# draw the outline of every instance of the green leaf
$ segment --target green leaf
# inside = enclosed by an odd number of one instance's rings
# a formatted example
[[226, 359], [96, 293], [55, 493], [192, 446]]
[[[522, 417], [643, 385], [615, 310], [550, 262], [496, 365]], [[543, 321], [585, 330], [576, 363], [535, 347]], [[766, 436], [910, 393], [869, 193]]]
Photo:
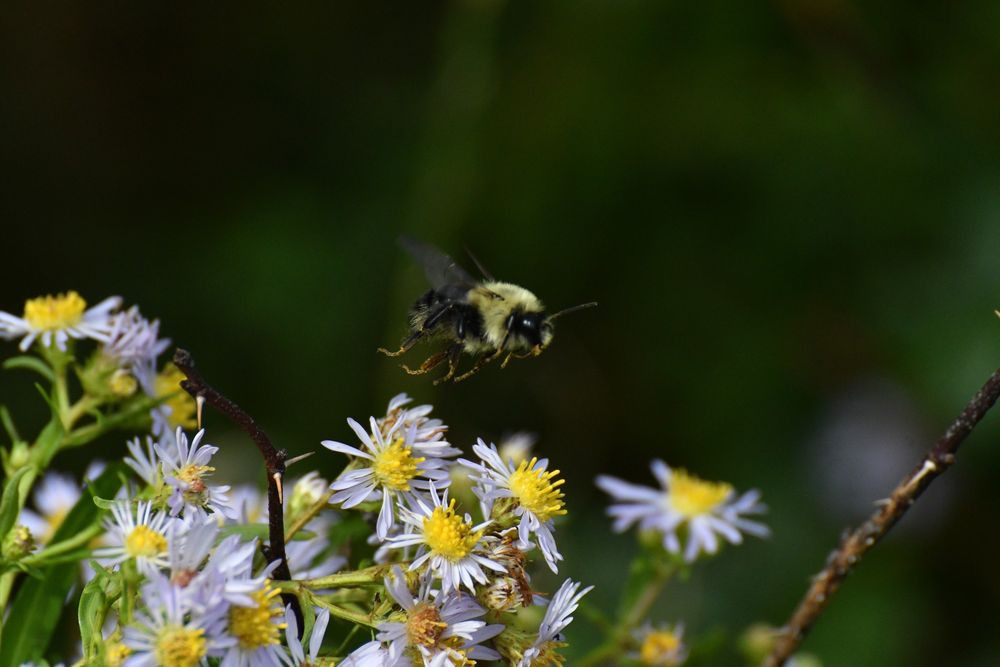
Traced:
[[37, 357], [26, 355], [20, 355], [3, 361], [3, 369], [23, 369], [35, 371], [50, 382], [55, 383], [55, 376], [51, 368], [43, 361]]
[[311, 603], [311, 601], [306, 599], [308, 596], [299, 596], [300, 609], [303, 615], [303, 626], [300, 630], [302, 634], [301, 637], [303, 646], [308, 650], [308, 639], [311, 635], [315, 622], [315, 609]]
[[20, 482], [24, 475], [34, 469], [29, 466], [25, 466], [16, 471], [12, 477], [8, 479], [4, 487], [2, 498], [0, 498], [0, 539], [4, 539], [15, 523], [20, 510], [19, 501], [19, 493], [18, 489]]
[[94, 504], [99, 508], [105, 510], [110, 510], [114, 506], [116, 501], [109, 499], [102, 498], [98, 496], [94, 495], [92, 498]]
[[58, 416], [60, 411], [59, 405], [55, 398], [54, 394], [50, 394], [42, 385], [36, 382], [34, 385], [36, 389], [43, 398], [54, 416]]
[[12, 444], [16, 444], [22, 441], [21, 439], [12, 417], [6, 405], [0, 405], [0, 420]]
[[83, 588], [78, 608], [78, 618], [85, 657], [89, 662], [96, 657], [102, 643], [102, 628], [108, 604], [104, 588], [105, 581], [98, 575]]
[[[41, 579], [31, 578], [24, 580], [12, 604], [10, 613], [3, 627], [0, 648], [0, 667], [18, 667], [25, 662], [41, 658], [47, 649], [60, 618], [65, 612], [74, 613], [66, 604], [66, 599], [79, 574], [79, 560], [41, 568]], [[90, 484], [89, 493], [84, 495], [69, 513], [52, 538], [53, 544], [65, 540], [100, 520], [102, 512], [94, 503], [90, 496], [113, 497], [121, 486], [121, 465], [112, 465], [96, 480]]]

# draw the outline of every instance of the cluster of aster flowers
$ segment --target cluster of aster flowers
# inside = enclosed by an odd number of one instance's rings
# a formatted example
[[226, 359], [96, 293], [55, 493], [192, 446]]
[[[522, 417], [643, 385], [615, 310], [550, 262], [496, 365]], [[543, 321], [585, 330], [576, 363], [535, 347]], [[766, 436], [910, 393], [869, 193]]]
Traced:
[[[371, 542], [376, 546], [375, 561], [391, 568], [383, 583], [398, 610], [377, 627], [377, 636], [351, 653], [342, 664], [368, 667], [417, 664], [463, 666], [478, 660], [504, 660], [519, 667], [562, 664], [560, 634], [588, 588], [580, 589], [580, 584], [567, 579], [550, 601], [535, 593], [530, 583], [529, 562], [538, 551], [554, 573], [561, 558], [554, 540], [554, 519], [567, 513], [558, 470], [548, 470], [548, 461], [523, 458], [524, 450], [510, 449], [520, 460], [503, 456], [496, 447], [480, 440], [471, 448], [479, 460], [457, 458], [462, 452], [445, 439], [447, 428], [441, 421], [430, 417], [431, 405], [410, 407], [410, 398], [403, 393], [391, 400], [383, 418], [370, 417], [367, 428], [351, 418], [347, 422], [361, 446], [330, 440], [321, 442], [328, 449], [349, 456], [345, 471], [330, 485], [331, 501], [345, 509], [366, 507], [377, 516]], [[477, 519], [448, 494], [454, 477], [470, 482]], [[524, 632], [514, 625], [519, 611], [545, 604], [545, 615], [536, 632]]]
[[[567, 630], [591, 589], [570, 578], [549, 589], [532, 584], [538, 568], [557, 573], [564, 560], [556, 533], [567, 512], [560, 471], [532, 453], [534, 438], [518, 433], [495, 445], [478, 438], [465, 453], [451, 442], [446, 424], [402, 393], [391, 399], [384, 413], [362, 421], [347, 419], [349, 442], [323, 439], [327, 465], [343, 465], [331, 482], [314, 470], [289, 483], [278, 473], [277, 504], [254, 486], [219, 483], [215, 467], [230, 454], [207, 442], [197, 403], [181, 388], [182, 370], [159, 359], [171, 343], [159, 335], [159, 324], [113, 296], [90, 308], [76, 292], [28, 300], [22, 317], [0, 312], [0, 338], [17, 341], [22, 355], [7, 359], [4, 367], [36, 371], [49, 385], [41, 389], [52, 412], [50, 423], [33, 440], [22, 438], [6, 409], [0, 415], [11, 446], [1, 448], [6, 479], [0, 506], [2, 647], [16, 646], [15, 664], [44, 665], [46, 657], [72, 658], [79, 665], [139, 667], [249, 666], [454, 667], [491, 663], [520, 667], [557, 667], [566, 664]], [[634, 568], [645, 578], [626, 587], [644, 592], [626, 605], [620, 619], [587, 608], [604, 631], [604, 641], [579, 660], [580, 664], [680, 665], [689, 657], [682, 623], [654, 623], [649, 609], [670, 574], [743, 539], [743, 534], [766, 536], [767, 528], [751, 518], [765, 510], [756, 491], [739, 494], [728, 484], [707, 482], [655, 460], [651, 468], [661, 488], [644, 487], [603, 475], [596, 483], [614, 499], [609, 509], [616, 532], [637, 525], [654, 567]], [[117, 431], [129, 431], [121, 461], [94, 462], [80, 480], [48, 469], [56, 455]], [[67, 616], [79, 624], [79, 641], [59, 648], [55, 617], [30, 624], [22, 619], [46, 598], [57, 608], [68, 599], [78, 600]], [[25, 572], [46, 583], [15, 585]]]
[[[104, 625], [107, 638], [99, 657], [111, 665], [115, 656], [124, 656], [123, 665], [182, 667], [217, 658], [220, 665], [307, 665], [297, 630], [285, 640], [288, 612], [282, 602], [279, 589], [270, 578], [279, 561], [265, 562], [257, 537], [246, 538], [246, 509], [236, 509], [229, 496], [230, 487], [212, 484], [212, 459], [219, 449], [203, 442], [203, 429], [190, 440], [179, 427], [170, 438], [157, 441], [148, 437], [144, 447], [136, 439], [128, 444], [130, 455], [125, 461], [143, 483], [134, 493], [125, 493], [110, 504], [110, 518], [106, 521], [105, 545], [93, 551], [109, 589], [134, 584], [138, 592], [134, 610], [118, 608], [117, 622]], [[287, 557], [297, 576], [322, 577], [334, 573], [345, 563], [343, 558], [325, 553], [321, 539], [312, 540], [313, 549], [290, 549]], [[318, 483], [327, 485], [313, 473], [292, 487], [296, 504]], [[320, 612], [323, 622], [313, 626], [314, 645], [318, 647], [330, 612]], [[314, 517], [308, 527], [320, 533], [332, 523], [330, 517]], [[261, 503], [252, 487], [239, 491], [245, 505]]]

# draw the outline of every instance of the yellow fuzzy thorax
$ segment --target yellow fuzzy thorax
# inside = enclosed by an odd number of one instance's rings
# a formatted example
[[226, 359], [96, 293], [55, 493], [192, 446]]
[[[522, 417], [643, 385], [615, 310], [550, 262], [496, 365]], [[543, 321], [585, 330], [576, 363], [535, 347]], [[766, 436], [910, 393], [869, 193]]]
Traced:
[[507, 320], [512, 310], [516, 309], [528, 313], [542, 312], [544, 307], [541, 301], [531, 292], [514, 284], [494, 281], [484, 283], [468, 292], [468, 301], [479, 311], [483, 318], [484, 337], [487, 343], [495, 348], [499, 347], [506, 334], [507, 328]]

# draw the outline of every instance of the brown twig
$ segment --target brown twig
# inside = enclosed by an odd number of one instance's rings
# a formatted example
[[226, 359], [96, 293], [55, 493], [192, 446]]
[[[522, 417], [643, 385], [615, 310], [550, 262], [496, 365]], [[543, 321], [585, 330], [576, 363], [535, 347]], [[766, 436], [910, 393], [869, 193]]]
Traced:
[[[177, 348], [172, 361], [187, 377], [180, 384], [185, 391], [197, 400], [203, 400], [220, 411], [250, 436], [263, 456], [267, 471], [268, 493], [269, 543], [265, 549], [268, 561], [281, 560], [271, 576], [276, 580], [290, 580], [291, 576], [285, 551], [282, 482], [288, 452], [275, 448], [267, 435], [249, 414], [206, 382], [195, 368], [195, 363], [189, 351]], [[286, 592], [282, 597], [285, 605], [291, 605], [298, 621], [298, 627], [302, 628], [302, 615], [297, 596]]]
[[806, 594], [779, 635], [772, 653], [762, 662], [762, 667], [780, 667], [797, 649], [847, 575], [862, 557], [890, 530], [935, 478], [939, 476], [953, 464], [959, 446], [1000, 397], [1000, 368], [991, 376], [921, 462], [892, 492], [888, 499], [878, 502], [878, 508], [867, 521], [843, 539], [840, 545], [829, 557], [826, 567], [814, 578]]

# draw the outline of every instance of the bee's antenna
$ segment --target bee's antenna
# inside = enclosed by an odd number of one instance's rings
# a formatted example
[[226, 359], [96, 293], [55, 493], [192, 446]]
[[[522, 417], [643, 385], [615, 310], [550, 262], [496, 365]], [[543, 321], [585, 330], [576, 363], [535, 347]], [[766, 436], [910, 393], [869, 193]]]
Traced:
[[484, 266], [468, 247], [469, 246], [465, 246], [465, 250], [474, 264], [486, 280], [494, 283], [495, 279], [493, 276]]
[[595, 307], [599, 304], [596, 302], [588, 302], [559, 311], [547, 317], [546, 320], [551, 321], [560, 316], [591, 307]]

